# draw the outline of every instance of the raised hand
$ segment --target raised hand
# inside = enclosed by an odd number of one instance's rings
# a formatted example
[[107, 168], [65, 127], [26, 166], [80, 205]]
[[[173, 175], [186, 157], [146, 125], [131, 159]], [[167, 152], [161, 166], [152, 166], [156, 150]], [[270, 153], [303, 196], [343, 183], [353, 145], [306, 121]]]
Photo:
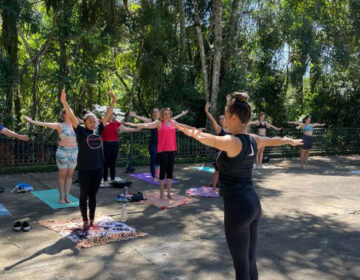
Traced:
[[112, 90], [108, 90], [110, 91], [108, 93], [112, 100], [112, 103], [114, 103], [118, 100], [117, 99], [115, 95]]
[[183, 110], [182, 113], [183, 115], [187, 114], [189, 110]]
[[64, 88], [61, 93], [60, 100], [62, 103], [66, 102], [66, 93]]
[[129, 116], [134, 117], [136, 117], [136, 113], [132, 111], [130, 111], [129, 114]]
[[211, 107], [211, 103], [209, 102], [207, 102], [205, 106], [205, 112], [208, 112], [210, 107]]
[[228, 94], [227, 93], [226, 98], [227, 103], [231, 100], [231, 96], [232, 95]]

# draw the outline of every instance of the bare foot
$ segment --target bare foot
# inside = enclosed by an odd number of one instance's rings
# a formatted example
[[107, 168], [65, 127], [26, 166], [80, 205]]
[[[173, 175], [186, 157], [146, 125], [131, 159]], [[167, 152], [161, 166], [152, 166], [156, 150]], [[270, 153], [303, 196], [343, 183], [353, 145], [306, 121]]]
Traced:
[[85, 231], [89, 229], [89, 222], [88, 221], [84, 221], [83, 224], [83, 230]]
[[66, 203], [64, 199], [60, 199], [59, 202], [61, 204], [65, 204]]
[[216, 187], [213, 187], [212, 190], [213, 193], [216, 193], [217, 192]]
[[170, 192], [169, 194], [168, 192], [167, 197], [170, 199], [172, 199]]
[[68, 199], [70, 198], [65, 198], [65, 202], [67, 203], [71, 203], [72, 202]]
[[93, 226], [94, 224], [94, 220], [90, 220], [90, 226]]

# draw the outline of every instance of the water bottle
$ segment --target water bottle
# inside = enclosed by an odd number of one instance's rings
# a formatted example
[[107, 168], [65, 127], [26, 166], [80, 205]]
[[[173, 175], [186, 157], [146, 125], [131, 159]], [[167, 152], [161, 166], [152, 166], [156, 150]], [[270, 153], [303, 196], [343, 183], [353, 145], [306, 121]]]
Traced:
[[128, 195], [128, 188], [126, 185], [123, 190], [123, 195], [126, 199]]
[[121, 222], [126, 222], [127, 220], [127, 204], [125, 203], [123, 203], [121, 209]]

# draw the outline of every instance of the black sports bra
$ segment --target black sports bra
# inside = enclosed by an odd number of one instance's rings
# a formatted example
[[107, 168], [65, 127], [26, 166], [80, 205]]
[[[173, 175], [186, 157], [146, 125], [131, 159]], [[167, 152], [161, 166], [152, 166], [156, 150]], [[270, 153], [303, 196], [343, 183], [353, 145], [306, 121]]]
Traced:
[[257, 127], [259, 129], [266, 129], [267, 128], [266, 123], [267, 122], [260, 122], [259, 120], [259, 123]]

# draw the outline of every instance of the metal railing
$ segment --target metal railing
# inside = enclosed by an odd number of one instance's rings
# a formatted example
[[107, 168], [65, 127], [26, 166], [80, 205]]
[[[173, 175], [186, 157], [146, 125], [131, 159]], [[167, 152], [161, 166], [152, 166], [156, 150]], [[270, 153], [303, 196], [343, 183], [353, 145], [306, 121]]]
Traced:
[[[37, 133], [30, 136], [32, 141], [27, 142], [23, 142], [0, 135], [0, 166], [20, 166], [33, 165], [54, 164], [58, 138], [56, 134]], [[335, 128], [329, 129], [319, 128], [314, 130], [313, 137], [313, 148], [311, 153], [323, 155], [330, 154], [360, 154], [360, 128]], [[150, 135], [150, 131], [142, 131], [137, 133], [119, 133], [119, 140], [120, 145], [118, 161], [144, 160], [149, 158], [148, 149], [148, 142]], [[214, 149], [206, 146], [180, 132], [177, 132], [178, 157], [184, 158], [207, 157], [212, 157], [214, 154]], [[299, 155], [299, 147], [294, 147], [288, 145], [276, 147], [267, 147], [264, 154], [275, 157], [289, 157]], [[277, 131], [269, 130], [268, 136], [288, 136], [294, 138], [301, 138], [302, 134], [301, 131], [294, 129]]]

